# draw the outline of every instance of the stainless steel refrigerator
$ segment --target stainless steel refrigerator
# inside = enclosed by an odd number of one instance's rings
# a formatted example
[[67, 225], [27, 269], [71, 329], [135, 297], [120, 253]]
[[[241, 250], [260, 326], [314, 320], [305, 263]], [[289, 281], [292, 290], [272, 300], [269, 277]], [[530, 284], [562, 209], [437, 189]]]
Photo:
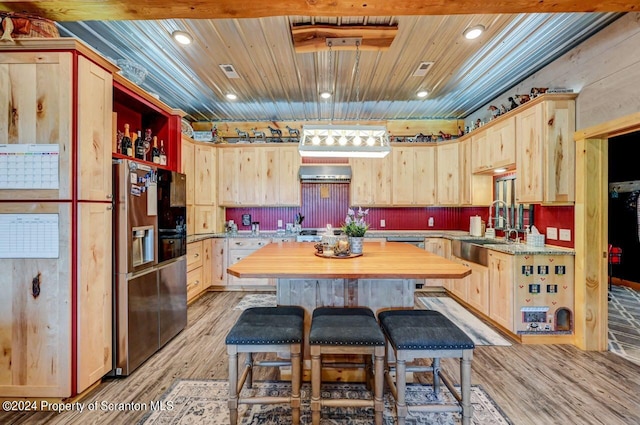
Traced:
[[[114, 300], [114, 347], [112, 376], [125, 376], [131, 373], [185, 327], [187, 322], [186, 301], [186, 207], [184, 201], [185, 175], [156, 168], [130, 160], [114, 160], [113, 180], [114, 188]], [[169, 235], [169, 230], [176, 243], [183, 245], [185, 249], [176, 249], [168, 254], [162, 247], [163, 236]]]

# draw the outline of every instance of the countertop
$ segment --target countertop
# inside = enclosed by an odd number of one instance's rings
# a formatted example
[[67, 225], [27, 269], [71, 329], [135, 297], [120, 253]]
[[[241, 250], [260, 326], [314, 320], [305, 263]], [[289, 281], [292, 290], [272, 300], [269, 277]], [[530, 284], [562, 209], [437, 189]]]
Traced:
[[[531, 246], [524, 243], [514, 243], [510, 244], [485, 244], [484, 246], [492, 250], [513, 255], [532, 255], [536, 254], [557, 255], [575, 255], [575, 250], [570, 248], [565, 248], [548, 245], [541, 247]], [[365, 238], [395, 237], [410, 236], [442, 238], [446, 238], [452, 240], [470, 238], [469, 232], [452, 230], [417, 230], [401, 231], [391, 230], [387, 231], [373, 230], [366, 233]], [[191, 235], [187, 237], [187, 243], [191, 243], [210, 238], [263, 238], [267, 239], [287, 237], [295, 240], [296, 234], [271, 231], [262, 231], [257, 234], [253, 234], [249, 231], [240, 231], [234, 234], [226, 233], [211, 233]], [[474, 237], [474, 239], [486, 239], [484, 238], [478, 238]]]
[[408, 244], [397, 242], [377, 243], [364, 241], [364, 255], [353, 258], [327, 258], [314, 255], [315, 250], [312, 242], [269, 244], [227, 268], [229, 274], [242, 278], [303, 278], [332, 279], [336, 278], [355, 279], [410, 279], [433, 278], [461, 278], [470, 274], [471, 270], [462, 264], [451, 261]]

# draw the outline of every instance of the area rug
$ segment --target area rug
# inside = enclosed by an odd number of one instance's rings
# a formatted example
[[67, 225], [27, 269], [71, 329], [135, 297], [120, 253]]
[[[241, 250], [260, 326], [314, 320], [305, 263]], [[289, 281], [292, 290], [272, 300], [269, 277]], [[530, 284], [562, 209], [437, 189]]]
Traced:
[[511, 346], [510, 342], [501, 336], [467, 310], [453, 299], [446, 297], [419, 297], [419, 300], [427, 309], [439, 311], [453, 322], [459, 327], [473, 340], [476, 345]]
[[[227, 402], [228, 392], [227, 381], [209, 380], [178, 380], [162, 395], [161, 400], [167, 409], [149, 412], [139, 423], [141, 425], [180, 424], [225, 425], [229, 423]], [[417, 425], [447, 425], [459, 423], [459, 413], [434, 413], [412, 412], [410, 405], [416, 401], [435, 400], [431, 386], [411, 384], [407, 389], [407, 402], [410, 408], [406, 424]], [[290, 407], [284, 404], [279, 405], [240, 405], [238, 423], [242, 425], [289, 425], [291, 421]], [[474, 411], [472, 425], [506, 425], [512, 423], [482, 388], [478, 386], [472, 386], [471, 399]], [[365, 408], [324, 408], [322, 425], [371, 425], [373, 421], [373, 410]], [[370, 394], [362, 384], [322, 384], [323, 397], [344, 398], [361, 398]], [[289, 395], [290, 384], [279, 382], [256, 382], [253, 389], [243, 390], [243, 394], [248, 391], [253, 395], [264, 396]], [[310, 385], [305, 383], [302, 388], [301, 424], [311, 424], [310, 401]], [[386, 391], [385, 398], [384, 425], [393, 425], [395, 409], [391, 395]], [[454, 397], [444, 388], [440, 402], [451, 403]]]
[[266, 293], [264, 294], [252, 294], [244, 296], [240, 302], [232, 309], [237, 310], [244, 310], [248, 308], [255, 307], [272, 307], [276, 306], [276, 294], [270, 294]]
[[613, 285], [610, 292], [610, 299], [608, 303], [608, 347], [610, 351], [630, 361], [640, 365], [640, 293], [628, 287]]

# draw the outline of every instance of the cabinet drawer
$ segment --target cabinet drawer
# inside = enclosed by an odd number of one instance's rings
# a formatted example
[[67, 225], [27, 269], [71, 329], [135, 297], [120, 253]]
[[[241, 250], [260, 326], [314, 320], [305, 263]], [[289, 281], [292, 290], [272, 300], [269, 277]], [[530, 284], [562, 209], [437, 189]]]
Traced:
[[271, 239], [261, 238], [233, 238], [229, 240], [229, 250], [239, 249], [244, 250], [255, 250], [263, 247], [269, 243]]
[[232, 265], [236, 263], [246, 257], [255, 252], [256, 250], [235, 249], [231, 249], [229, 252], [228, 259], [228, 265]]
[[187, 300], [190, 300], [201, 292], [203, 288], [203, 282], [202, 269], [201, 267], [187, 272]]
[[203, 241], [194, 242], [187, 245], [187, 271], [190, 271], [203, 265]]
[[286, 242], [294, 242], [296, 241], [295, 237], [291, 236], [282, 236], [280, 237], [275, 237], [271, 239], [271, 243]]

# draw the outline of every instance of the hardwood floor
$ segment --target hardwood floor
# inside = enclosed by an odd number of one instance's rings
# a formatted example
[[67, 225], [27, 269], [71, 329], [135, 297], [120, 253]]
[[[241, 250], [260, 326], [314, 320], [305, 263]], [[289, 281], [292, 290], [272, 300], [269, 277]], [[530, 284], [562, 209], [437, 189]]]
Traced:
[[[539, 346], [515, 344], [509, 347], [478, 346], [475, 350], [472, 366], [472, 384], [482, 386], [516, 425], [564, 424], [640, 424], [640, 367], [609, 352], [583, 352], [571, 346]], [[146, 403], [157, 400], [177, 378], [190, 379], [227, 379], [227, 362], [224, 337], [241, 312], [231, 309], [246, 293], [237, 292], [207, 293], [189, 308], [189, 320], [187, 328], [128, 378], [106, 380], [81, 401], [86, 407], [91, 402], [128, 403]], [[48, 413], [0, 413], [0, 424], [133, 424], [145, 415], [145, 411], [88, 411], [81, 412]], [[275, 379], [274, 373], [257, 370], [256, 379]], [[453, 361], [443, 361], [443, 367], [455, 373], [457, 366]]]

